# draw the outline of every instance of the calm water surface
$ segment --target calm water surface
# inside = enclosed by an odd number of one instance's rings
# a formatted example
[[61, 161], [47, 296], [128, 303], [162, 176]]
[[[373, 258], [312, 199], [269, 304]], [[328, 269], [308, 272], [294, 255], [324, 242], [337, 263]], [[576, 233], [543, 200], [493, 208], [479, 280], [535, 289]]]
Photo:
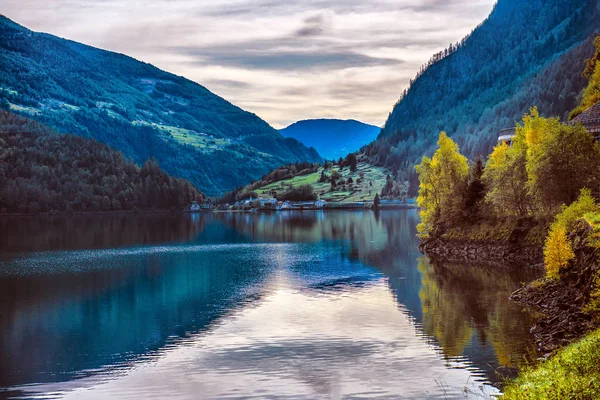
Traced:
[[521, 283], [536, 277], [524, 269], [435, 264], [418, 253], [416, 237], [417, 212], [411, 210], [380, 212], [298, 212], [238, 214], [49, 217], [0, 219], [0, 397], [17, 398], [135, 399], [262, 398], [391, 398], [424, 399], [487, 398], [497, 392], [503, 377], [514, 375], [521, 364], [535, 356], [529, 332], [534, 318], [506, 299]]

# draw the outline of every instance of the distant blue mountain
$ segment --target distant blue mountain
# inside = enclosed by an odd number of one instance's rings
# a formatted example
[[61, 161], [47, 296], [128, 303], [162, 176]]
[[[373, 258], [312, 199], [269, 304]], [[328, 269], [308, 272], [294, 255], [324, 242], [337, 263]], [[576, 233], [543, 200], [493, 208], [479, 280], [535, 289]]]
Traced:
[[363, 146], [375, 140], [381, 129], [376, 126], [370, 125], [354, 120], [320, 119], [299, 121], [279, 131], [283, 136], [293, 138], [298, 140], [308, 147], [314, 147], [319, 153], [323, 157], [330, 160], [345, 156], [349, 153], [357, 151]]

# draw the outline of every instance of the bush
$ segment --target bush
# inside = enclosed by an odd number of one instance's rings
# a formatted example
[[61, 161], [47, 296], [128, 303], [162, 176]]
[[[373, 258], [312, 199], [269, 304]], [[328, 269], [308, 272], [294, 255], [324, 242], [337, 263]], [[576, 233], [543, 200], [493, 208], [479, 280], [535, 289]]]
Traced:
[[296, 188], [292, 188], [286, 192], [283, 193], [277, 196], [278, 201], [312, 201], [317, 200], [317, 197], [313, 190], [312, 186], [308, 185], [303, 185]]
[[581, 219], [587, 214], [598, 211], [598, 207], [589, 189], [582, 189], [579, 198], [568, 207], [563, 206], [561, 213], [557, 215], [555, 221], [552, 225], [548, 236], [546, 240], [544, 251], [544, 258], [547, 275], [549, 278], [558, 279], [560, 275], [560, 270], [567, 266], [569, 261], [574, 258], [572, 245], [567, 237], [567, 232], [572, 230], [577, 220]]
[[547, 276], [553, 279], [558, 279], [560, 276], [560, 271], [568, 265], [569, 261], [573, 259], [575, 256], [570, 242], [566, 235], [566, 231], [563, 226], [555, 223], [551, 229], [544, 248], [544, 259]]
[[567, 207], [563, 206], [560, 213], [556, 216], [555, 223], [561, 226], [568, 232], [574, 227], [575, 222], [585, 216], [586, 214], [598, 211], [598, 206], [590, 190], [585, 188], [580, 191], [580, 194], [577, 200]]

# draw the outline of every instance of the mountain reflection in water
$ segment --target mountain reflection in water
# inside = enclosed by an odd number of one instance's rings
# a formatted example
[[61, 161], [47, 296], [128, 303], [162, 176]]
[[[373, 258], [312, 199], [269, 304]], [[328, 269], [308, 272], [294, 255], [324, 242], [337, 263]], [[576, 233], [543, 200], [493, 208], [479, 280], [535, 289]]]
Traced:
[[464, 395], [463, 390], [493, 392], [503, 376], [511, 376], [526, 359], [534, 356], [528, 329], [534, 318], [506, 299], [523, 282], [536, 277], [524, 269], [433, 264], [416, 251], [416, 210], [381, 212], [307, 212], [45, 217], [0, 220], [2, 236], [0, 262], [0, 389], [0, 396], [102, 398], [179, 397], [183, 398], [252, 397], [338, 398], [342, 397], [439, 398]]

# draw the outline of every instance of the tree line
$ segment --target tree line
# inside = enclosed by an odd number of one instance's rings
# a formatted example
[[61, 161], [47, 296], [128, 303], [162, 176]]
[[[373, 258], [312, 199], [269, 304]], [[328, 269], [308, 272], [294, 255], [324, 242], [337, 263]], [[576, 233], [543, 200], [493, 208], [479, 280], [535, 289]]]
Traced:
[[0, 111], [0, 204], [0, 213], [71, 212], [137, 210], [182, 210], [194, 201], [203, 201], [203, 195], [188, 181], [170, 176], [160, 168], [156, 161], [148, 160], [140, 167], [106, 145], [87, 138], [56, 133], [43, 125], [5, 111]]

